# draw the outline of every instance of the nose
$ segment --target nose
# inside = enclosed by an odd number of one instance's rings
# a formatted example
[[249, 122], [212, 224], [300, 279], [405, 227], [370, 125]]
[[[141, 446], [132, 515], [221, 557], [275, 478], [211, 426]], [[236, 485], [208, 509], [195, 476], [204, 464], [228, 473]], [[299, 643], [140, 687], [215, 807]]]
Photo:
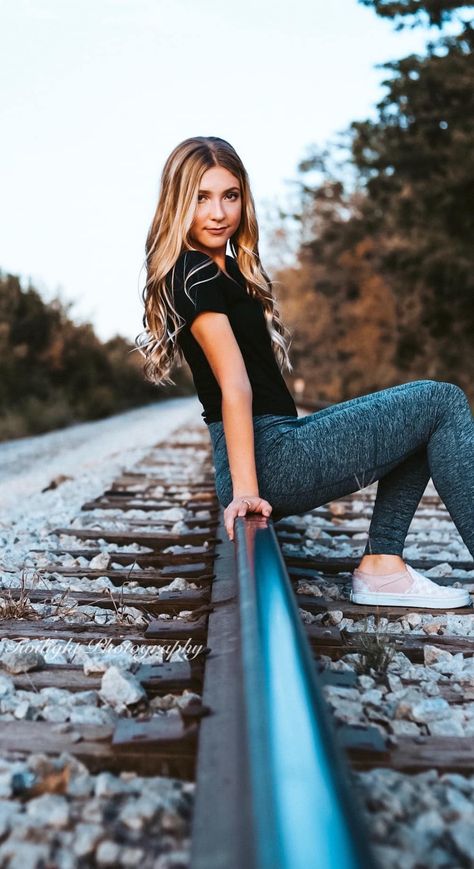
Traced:
[[218, 199], [211, 202], [210, 209], [210, 215], [211, 219], [215, 220], [220, 221], [225, 217], [225, 212], [220, 199]]

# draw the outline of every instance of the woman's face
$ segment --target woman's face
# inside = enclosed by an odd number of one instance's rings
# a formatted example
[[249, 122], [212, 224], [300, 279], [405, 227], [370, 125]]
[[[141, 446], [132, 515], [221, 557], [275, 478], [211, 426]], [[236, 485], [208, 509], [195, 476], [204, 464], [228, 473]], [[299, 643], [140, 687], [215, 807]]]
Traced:
[[220, 166], [215, 166], [205, 172], [200, 182], [194, 219], [190, 233], [193, 240], [201, 249], [206, 248], [211, 252], [225, 252], [228, 239], [237, 231], [240, 223], [242, 206], [240, 184], [238, 179], [228, 170]]

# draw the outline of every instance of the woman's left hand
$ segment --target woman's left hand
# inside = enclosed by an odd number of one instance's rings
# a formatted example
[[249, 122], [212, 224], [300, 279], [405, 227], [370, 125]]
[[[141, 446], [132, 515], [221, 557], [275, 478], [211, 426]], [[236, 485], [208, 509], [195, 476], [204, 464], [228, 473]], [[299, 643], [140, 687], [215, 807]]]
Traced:
[[249, 512], [261, 513], [264, 517], [269, 517], [272, 511], [272, 507], [269, 502], [259, 496], [253, 495], [241, 495], [233, 498], [224, 511], [224, 521], [225, 527], [231, 541], [234, 539], [234, 521], [237, 516], [244, 516]]

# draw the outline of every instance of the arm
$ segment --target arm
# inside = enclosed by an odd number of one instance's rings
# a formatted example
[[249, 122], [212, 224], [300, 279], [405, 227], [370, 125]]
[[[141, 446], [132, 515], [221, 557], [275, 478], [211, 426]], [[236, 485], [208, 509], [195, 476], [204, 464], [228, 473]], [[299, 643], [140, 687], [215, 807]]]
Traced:
[[202, 348], [221, 390], [222, 396], [222, 416], [233, 489], [233, 499], [225, 511], [225, 522], [230, 538], [233, 539], [233, 522], [236, 515], [246, 515], [248, 506], [242, 499], [242, 495], [249, 500], [252, 510], [270, 516], [271, 506], [259, 494], [255, 461], [254, 438], [252, 411], [252, 391], [244, 361], [227, 315], [211, 311], [204, 311], [195, 318], [191, 327], [191, 332]]
[[233, 497], [255, 495], [259, 495], [254, 452], [254, 436], [252, 414], [252, 393], [247, 391], [246, 387], [237, 386], [230, 389], [224, 388], [222, 400], [222, 411], [225, 436], [233, 487]]
[[221, 313], [205, 312], [194, 320], [191, 331], [203, 350], [222, 392], [222, 415], [234, 496], [245, 494], [258, 495], [258, 486], [255, 463], [253, 422], [252, 417], [252, 391], [241, 352], [234, 335], [227, 316]]

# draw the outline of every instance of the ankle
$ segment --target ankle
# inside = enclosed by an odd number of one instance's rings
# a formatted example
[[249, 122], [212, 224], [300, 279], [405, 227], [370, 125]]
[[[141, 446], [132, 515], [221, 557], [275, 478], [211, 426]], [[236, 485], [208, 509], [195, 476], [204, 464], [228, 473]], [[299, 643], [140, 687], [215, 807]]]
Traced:
[[406, 564], [401, 556], [390, 554], [376, 554], [372, 555], [364, 554], [358, 566], [359, 569], [366, 573], [374, 575], [382, 575], [406, 569]]

